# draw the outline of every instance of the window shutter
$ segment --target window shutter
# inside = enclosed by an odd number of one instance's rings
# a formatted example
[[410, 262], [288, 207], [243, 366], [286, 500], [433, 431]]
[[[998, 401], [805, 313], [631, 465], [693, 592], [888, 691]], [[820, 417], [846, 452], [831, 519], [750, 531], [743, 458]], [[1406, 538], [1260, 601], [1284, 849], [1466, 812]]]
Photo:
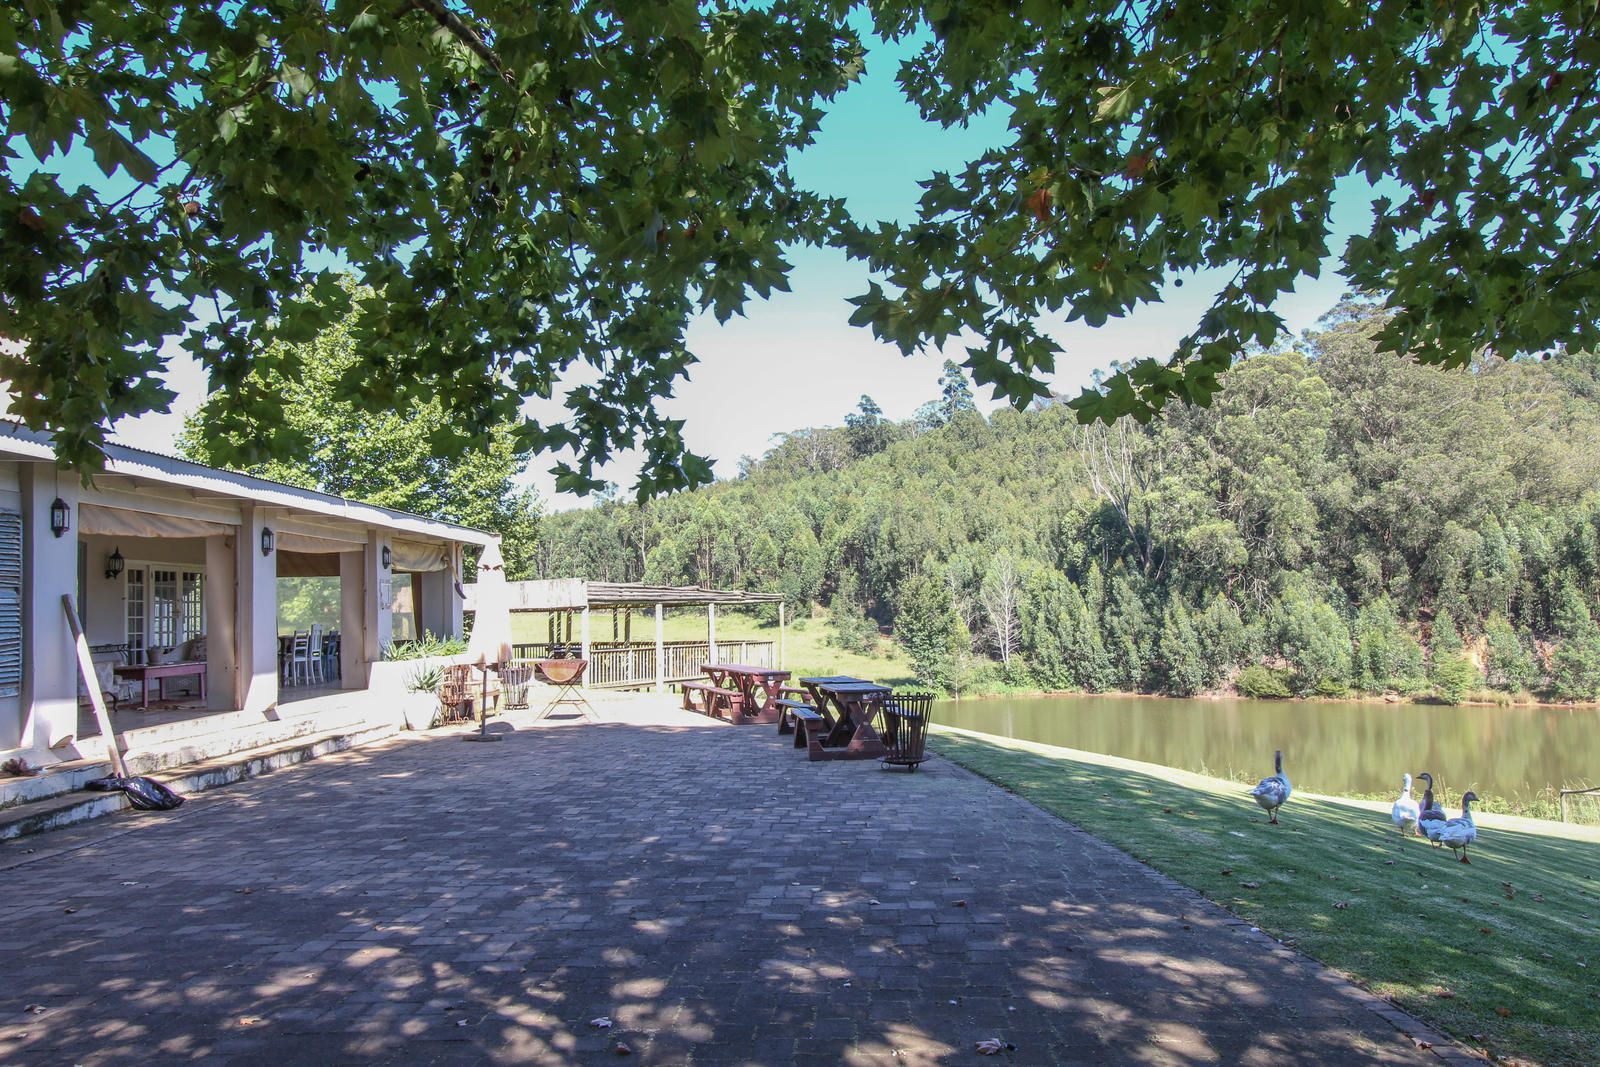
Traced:
[[21, 513], [0, 509], [0, 698], [19, 696], [21, 691], [23, 655], [22, 598], [23, 574], [23, 525]]

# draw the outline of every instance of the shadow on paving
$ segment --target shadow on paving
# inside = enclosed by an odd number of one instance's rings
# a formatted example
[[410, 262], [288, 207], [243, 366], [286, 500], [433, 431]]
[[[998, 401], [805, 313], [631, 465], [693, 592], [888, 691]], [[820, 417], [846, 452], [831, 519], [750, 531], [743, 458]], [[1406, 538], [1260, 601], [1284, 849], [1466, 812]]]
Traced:
[[[8, 964], [0, 1001], [0, 1063], [611, 1063], [620, 1040], [637, 1062], [670, 1064], [907, 1063], [1421, 1063], [1432, 1059], [1325, 976], [1116, 851], [942, 760], [913, 775], [884, 772], [873, 763], [810, 763], [766, 728], [719, 729], [605, 725], [513, 732], [501, 744], [471, 745], [447, 736], [354, 753], [208, 795], [169, 815], [129, 816], [32, 840], [37, 857], [0, 849], [0, 941]], [[976, 1056], [973, 1043], [991, 1037], [1016, 1046], [990, 1061]]]

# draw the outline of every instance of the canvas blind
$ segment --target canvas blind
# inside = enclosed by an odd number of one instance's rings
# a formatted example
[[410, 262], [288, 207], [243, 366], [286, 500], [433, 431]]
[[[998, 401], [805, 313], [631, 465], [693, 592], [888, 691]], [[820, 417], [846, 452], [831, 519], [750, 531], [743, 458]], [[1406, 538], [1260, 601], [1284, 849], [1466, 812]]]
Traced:
[[22, 679], [23, 651], [22, 589], [23, 585], [23, 522], [20, 512], [0, 509], [0, 697], [20, 696]]

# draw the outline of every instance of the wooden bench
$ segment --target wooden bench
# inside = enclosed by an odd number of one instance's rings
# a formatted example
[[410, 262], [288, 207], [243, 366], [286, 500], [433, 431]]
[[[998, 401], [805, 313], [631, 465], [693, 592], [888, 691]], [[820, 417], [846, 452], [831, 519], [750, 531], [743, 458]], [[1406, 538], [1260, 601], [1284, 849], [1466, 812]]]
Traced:
[[[712, 717], [719, 717], [718, 708], [725, 710], [727, 721], [734, 721], [744, 710], [744, 697], [739, 691], [720, 687], [707, 683], [684, 682], [681, 686], [684, 709], [699, 712]], [[699, 699], [698, 705], [694, 699], [697, 694]]]
[[780, 709], [777, 723], [779, 735], [788, 735], [795, 732], [796, 725], [793, 712], [799, 709], [817, 710], [809, 701], [809, 693], [802, 688], [783, 686], [778, 691], [778, 699], [773, 702]]
[[[802, 701], [787, 699], [781, 699], [776, 702], [780, 709], [780, 733], [795, 733], [794, 747], [798, 749], [809, 749], [815, 746], [820, 748], [822, 736], [828, 727], [827, 719], [814, 707]], [[792, 720], [792, 725], [784, 730], [784, 720]]]

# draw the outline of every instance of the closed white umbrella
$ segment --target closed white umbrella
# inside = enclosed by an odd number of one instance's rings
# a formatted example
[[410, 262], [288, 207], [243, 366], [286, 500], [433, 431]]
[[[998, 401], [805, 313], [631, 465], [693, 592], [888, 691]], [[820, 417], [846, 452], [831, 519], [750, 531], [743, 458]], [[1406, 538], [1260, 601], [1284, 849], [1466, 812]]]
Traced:
[[484, 550], [478, 565], [478, 575], [474, 604], [474, 621], [468, 644], [468, 654], [482, 673], [483, 691], [480, 701], [480, 733], [474, 737], [481, 740], [498, 740], [498, 735], [488, 735], [486, 718], [487, 696], [487, 675], [490, 667], [503, 667], [513, 656], [510, 607], [503, 560], [497, 543], [491, 543]]

